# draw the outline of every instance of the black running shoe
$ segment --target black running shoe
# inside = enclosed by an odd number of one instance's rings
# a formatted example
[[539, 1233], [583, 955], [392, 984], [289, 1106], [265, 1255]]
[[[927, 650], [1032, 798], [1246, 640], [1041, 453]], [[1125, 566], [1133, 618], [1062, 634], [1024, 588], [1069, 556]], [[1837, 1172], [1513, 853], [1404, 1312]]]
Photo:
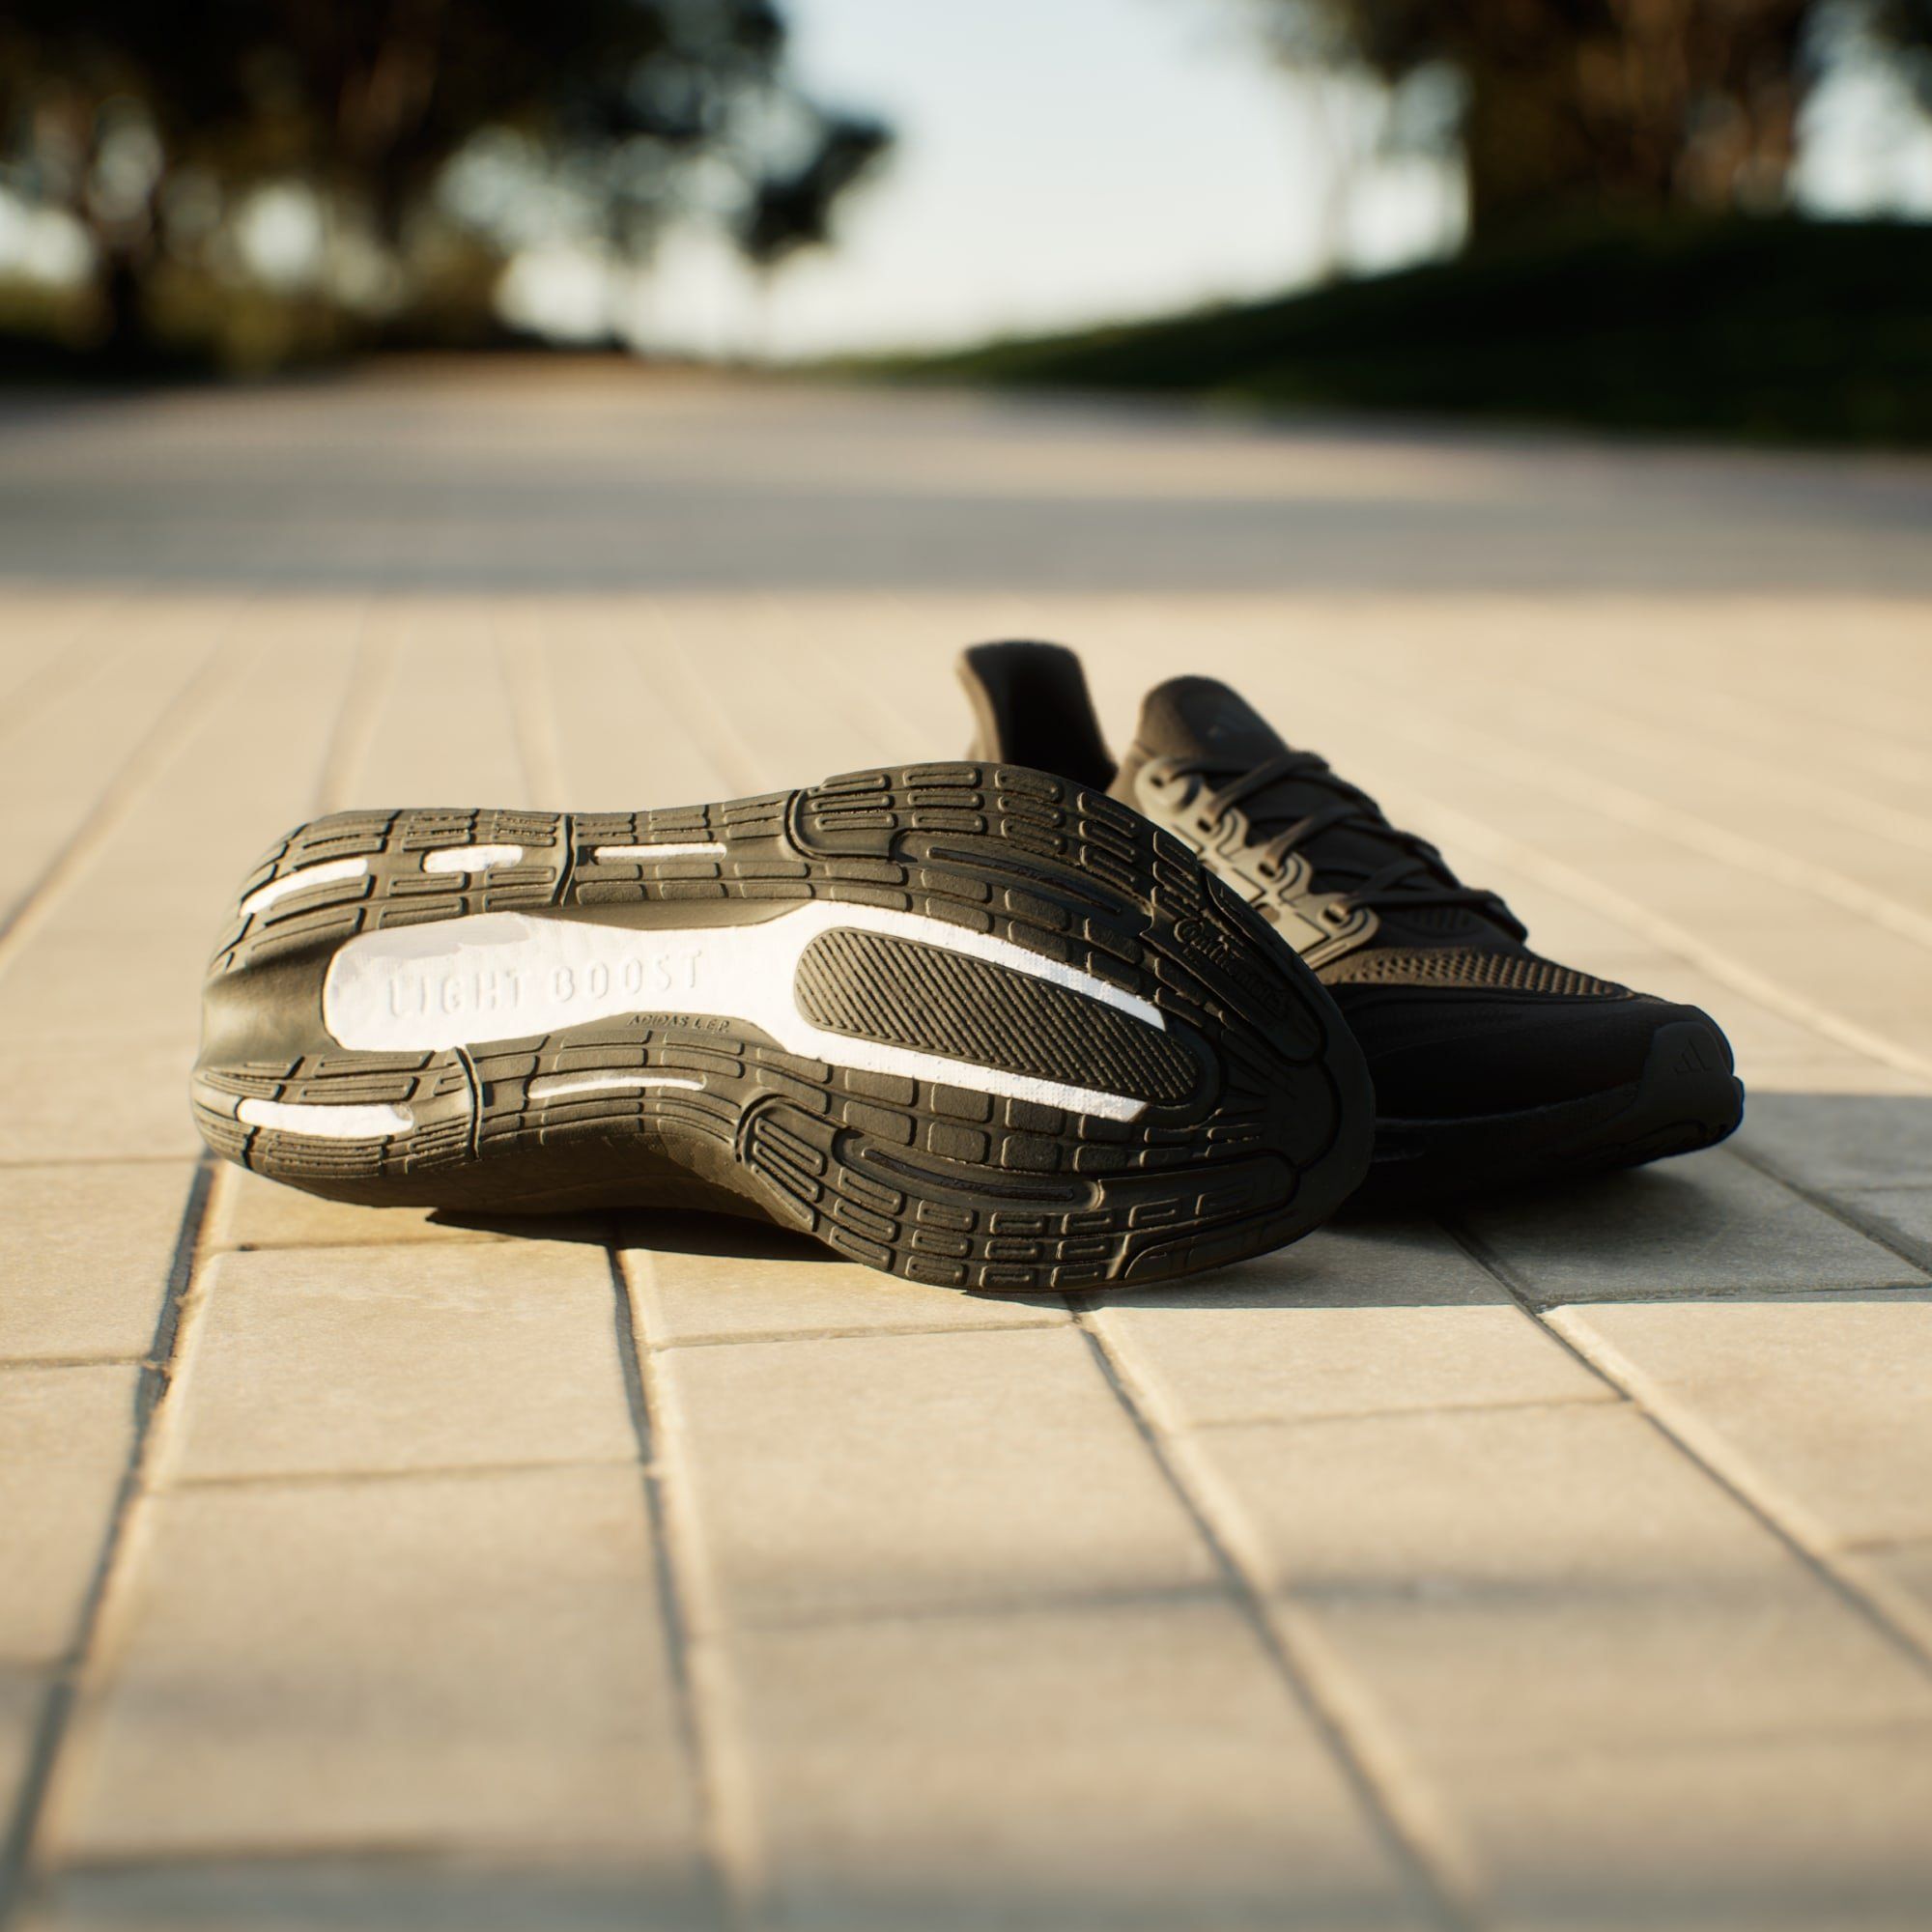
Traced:
[[1116, 802], [1054, 777], [1006, 766], [947, 764], [839, 777], [809, 791], [632, 815], [424, 810], [341, 813], [299, 829], [251, 874], [211, 967], [192, 1100], [209, 1146], [258, 1172], [335, 1200], [504, 1214], [647, 1206], [758, 1210], [859, 1261], [921, 1282], [981, 1290], [1051, 1290], [1181, 1276], [1289, 1242], [1320, 1224], [1367, 1169], [1374, 1111], [1362, 1057], [1328, 994], [1183, 847]]
[[1525, 929], [1495, 894], [1462, 884], [1431, 844], [1391, 825], [1372, 799], [1335, 775], [1315, 753], [1292, 750], [1235, 691], [1208, 677], [1177, 677], [1148, 694], [1135, 741], [1117, 769], [1099, 729], [1077, 658], [1060, 645], [1017, 642], [981, 645], [964, 653], [959, 668], [980, 724], [975, 755], [1029, 757], [1126, 802], [1196, 849], [1214, 871], [1260, 911], [1332, 992], [1364, 1050], [1377, 1090], [1377, 1150], [1364, 1199], [1388, 1203], [1458, 1196], [1639, 1163], [1706, 1147], [1729, 1135], [1742, 1120], [1743, 1092], [1724, 1035], [1701, 1009], [1646, 996], [1538, 956], [1525, 944]]

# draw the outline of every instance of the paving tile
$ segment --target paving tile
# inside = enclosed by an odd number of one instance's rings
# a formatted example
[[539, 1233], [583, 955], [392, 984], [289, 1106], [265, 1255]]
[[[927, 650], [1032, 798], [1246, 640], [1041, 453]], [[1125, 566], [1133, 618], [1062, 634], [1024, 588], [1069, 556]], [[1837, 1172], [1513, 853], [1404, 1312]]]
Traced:
[[414, 1208], [376, 1208], [322, 1199], [230, 1164], [221, 1166], [219, 1186], [210, 1208], [206, 1243], [216, 1248], [386, 1246], [425, 1242], [464, 1244], [494, 1240], [534, 1242], [542, 1252], [560, 1240], [582, 1241], [602, 1247], [608, 1236], [608, 1222], [602, 1218], [568, 1215], [482, 1215]]
[[1407, 1742], [1436, 1765], [1533, 1751], [1636, 1747], [1817, 1726], [1932, 1719], [1932, 1684], [1729, 1496], [1630, 1407], [1571, 1406], [1337, 1421], [1319, 1428], [1212, 1431], [1196, 1439], [1251, 1529], [1272, 1583], [1311, 1613]]
[[1719, 1150], [1684, 1160], [1567, 1189], [1472, 1208], [1466, 1218], [1471, 1230], [1538, 1305], [1754, 1291], [1800, 1293], [1827, 1290], [1925, 1285], [1925, 1274], [1775, 1180]]
[[689, 729], [654, 734], [647, 775], [639, 769], [637, 717], [665, 707], [666, 696], [649, 640], [663, 633], [663, 614], [646, 598], [579, 599], [561, 609], [547, 599], [526, 619], [533, 642], [548, 654], [548, 686], [554, 703], [557, 757], [577, 796], [628, 810], [723, 798], [733, 790], [732, 781]]
[[1516, 914], [1529, 925], [1532, 945], [1538, 952], [1622, 982], [1650, 988], [1680, 963], [1598, 907], [1560, 892], [1536, 874], [1509, 862], [1486, 855], [1460, 867], [1463, 878], [1503, 895]]
[[508, 1860], [535, 1850], [640, 1861], [655, 1871], [692, 1868], [692, 1806], [658, 1610], [642, 1485], [635, 1471], [615, 1467], [180, 1492], [154, 1504], [139, 1592], [111, 1683], [76, 1725], [58, 1852], [71, 1861], [344, 1850], [423, 1855], [467, 1848]]
[[0, 1075], [7, 1082], [8, 1105], [0, 1111], [0, 1164], [192, 1159], [204, 1152], [186, 1099], [194, 1053], [190, 1031], [128, 1042], [89, 1037], [63, 1041], [13, 1037], [0, 1045]]
[[127, 1365], [0, 1369], [0, 1523], [4, 1523], [6, 1586], [0, 1593], [0, 1663], [53, 1662], [71, 1645], [132, 1448], [137, 1369]]
[[657, 1345], [735, 1341], [774, 1336], [957, 1328], [1065, 1325], [1071, 1319], [1061, 1298], [968, 1294], [906, 1281], [838, 1260], [825, 1247], [804, 1236], [718, 1216], [664, 1216], [627, 1220], [625, 1262], [640, 1301], [645, 1334]]
[[12, 907], [32, 893], [61, 850], [99, 807], [133, 754], [210, 655], [211, 641], [231, 618], [236, 600], [224, 598], [169, 603], [122, 619], [125, 628], [138, 632], [139, 648], [107, 654], [34, 717], [32, 729], [12, 734], [0, 775], [0, 820], [10, 828], [6, 850], [0, 857], [0, 903]]
[[1865, 1558], [1895, 1582], [1916, 1596], [1932, 1611], [1932, 1539], [1905, 1543], [1865, 1552]]
[[1770, 978], [1827, 1012], [1859, 1019], [1894, 1044], [1923, 1057], [1932, 1045], [1932, 1009], [1926, 1000], [1927, 955], [1922, 941], [1819, 899], [1768, 883], [1765, 907], [1757, 919], [1707, 914], [1696, 904], [1693, 887], [1678, 910], [1687, 924], [1705, 931], [1736, 957], [1765, 963]]
[[259, 1862], [213, 1860], [70, 1872], [57, 1878], [45, 1902], [22, 1920], [24, 1932], [692, 1932], [718, 1922], [677, 1861], [547, 1859], [518, 1861], [433, 1855], [389, 1857], [268, 1858]]
[[1439, 1229], [1419, 1224], [1375, 1224], [1353, 1231], [1323, 1230], [1288, 1250], [1213, 1275], [1208, 1284], [1111, 1297], [1096, 1313], [1095, 1321], [1172, 1428], [1263, 1420], [1289, 1421], [1462, 1405], [1614, 1400], [1613, 1392], [1517, 1307], [1490, 1275]]
[[173, 1472], [180, 1480], [632, 1460], [638, 1449], [624, 1387], [608, 1258], [602, 1248], [567, 1243], [259, 1251], [219, 1256], [205, 1269], [205, 1309], [196, 1322]]
[[1922, 1266], [1932, 1269], [1932, 1186], [1903, 1188], [1847, 1189], [1834, 1197], [1835, 1203], [1854, 1220]]
[[[1659, 997], [1697, 1006], [1716, 1019], [1735, 1051], [1738, 1071], [1748, 1089], [1747, 1117], [1760, 1093], [1760, 1083], [1776, 1084], [1778, 1065], [1833, 1051], [1830, 1041], [1800, 1018], [1763, 1004], [1706, 968], [1669, 956], [1641, 966], [1630, 965], [1608, 976]], [[1854, 1063], [1860, 1058], [1848, 1049], [1838, 1050]]]
[[1457, 1802], [1488, 1878], [1495, 1923], [1511, 1932], [1626, 1932], [1634, 1926], [1680, 1932], [1919, 1932], [1932, 1918], [1932, 1732], [1918, 1725], [1866, 1736], [1747, 1739], [1725, 1747], [1663, 1753], [1552, 1758], [1494, 1768], [1458, 1787]]
[[[899, 731], [882, 732], [869, 707], [854, 703], [842, 689], [820, 672], [810, 648], [799, 650], [784, 622], [765, 611], [735, 605], [688, 607], [665, 643], [645, 642], [639, 653], [646, 673], [680, 682], [689, 690], [717, 693], [717, 667], [751, 648], [759, 649], [765, 668], [762, 675], [732, 680], [728, 702], [715, 706], [724, 731], [752, 756], [755, 785], [810, 783], [831, 773], [861, 770], [884, 760], [907, 761], [919, 755], [932, 755], [934, 748], [911, 745]], [[950, 744], [938, 755], [959, 755]]]
[[475, 1227], [431, 1219], [433, 1209], [410, 1208], [378, 1208], [327, 1200], [265, 1179], [239, 1167], [224, 1166], [215, 1199], [211, 1205], [206, 1235], [208, 1245], [218, 1248], [387, 1246], [423, 1241], [471, 1243], [499, 1236]]
[[151, 1348], [192, 1177], [186, 1161], [0, 1167], [0, 1360], [141, 1355]]
[[[186, 1179], [195, 994], [215, 915], [262, 839], [333, 798], [624, 806], [688, 802], [963, 738], [947, 660], [969, 635], [1063, 633], [1087, 645], [1114, 726], [1185, 643], [1354, 770], [1422, 787], [1453, 855], [1520, 895], [1546, 948], [1712, 1008], [1760, 1089], [1745, 1146], [1931, 1258], [1918, 1086], [1802, 1023], [1804, 994], [1866, 1033], [1929, 1044], [1920, 950], [1885, 936], [1850, 968], [1831, 921], [1800, 938], [1759, 876], [1684, 856], [1637, 812], [1537, 796], [1553, 720], [1617, 785], [1747, 830], [1794, 753], [1851, 801], [1925, 819], [1922, 484], [1843, 477], [1781, 458], [1778, 477], [1603, 450], [1371, 447], [1357, 439], [1018, 418], [1002, 404], [812, 397], [535, 370], [54, 413], [0, 461], [22, 505], [52, 448], [63, 508], [0, 530], [0, 654], [98, 608], [109, 527], [126, 648], [65, 683], [0, 772], [0, 899], [34, 882], [218, 637], [230, 650], [106, 838], [15, 934], [0, 1007], [0, 1162], [173, 1161], [173, 1202], [0, 1179], [0, 1331], [40, 1355], [144, 1350]], [[690, 1920], [693, 1831], [664, 1674], [641, 1492], [615, 1373], [611, 1285], [583, 1283], [555, 1237], [510, 1241], [276, 1195], [241, 1177], [213, 1202], [211, 1243], [262, 1251], [217, 1267], [167, 1444], [244, 1480], [183, 1490], [143, 1508], [115, 1618], [117, 1673], [81, 1717], [54, 1817], [80, 1855], [32, 1926], [538, 1932]], [[931, 1295], [783, 1247], [679, 1241], [637, 1234], [639, 1328], [675, 1346], [654, 1359], [725, 1612], [781, 1915], [841, 1932], [928, 1923], [1395, 1926], [1405, 1916], [1321, 1751], [1257, 1660], [1148, 1455], [1058, 1308]], [[1242, 1512], [1349, 1680], [1474, 1839], [1509, 1929], [1922, 1927], [1929, 1914], [1906, 1834], [1926, 1816], [1923, 1683], [1753, 1521], [1466, 1269], [1389, 1231], [1320, 1241], [1202, 1290], [1121, 1297], [1098, 1318], [1131, 1373]], [[1739, 1367], [1771, 1292], [1838, 1289], [1860, 1321], [1913, 1271], [1721, 1154], [1482, 1223], [1535, 1293], [1592, 1321], [1679, 1295], [1703, 1326], [1657, 1370], [1715, 1442], [1862, 1522], [1898, 1509], [1841, 1411], [1859, 1335], [1811, 1348], [1773, 1321], [1759, 1387]], [[608, 1452], [626, 1466], [335, 1480], [316, 1469]], [[1894, 1380], [1917, 1348], [1883, 1326], [1866, 1380], [1916, 1481], [1918, 1425]], [[0, 1653], [0, 1797], [40, 1693]], [[1661, 730], [1756, 759], [1762, 781], [1635, 755]], [[1932, 1604], [1932, 1537], [1860, 1548]], [[1599, 597], [1607, 556], [1620, 578], [1814, 595]], [[1687, 698], [1662, 726], [1621, 708], [1633, 663]], [[1695, 925], [1697, 966], [1660, 957], [1646, 912]], [[1440, 751], [1477, 716], [1508, 770]], [[1799, 996], [1770, 1009], [1728, 991], [1763, 973]], [[748, 705], [705, 708], [721, 649]], [[1072, 480], [1071, 517], [1042, 517], [1041, 473]], [[155, 518], [188, 449], [198, 496]], [[389, 461], [407, 394], [412, 461]]]
[[[171, 1095], [184, 1110], [209, 945], [223, 912], [228, 891], [202, 896], [187, 889], [173, 913], [173, 930], [140, 920], [132, 908], [102, 908], [100, 902], [120, 867], [104, 867], [106, 880], [70, 888], [5, 974], [6, 1009], [0, 1015], [0, 1048], [10, 1056], [20, 1046], [108, 1046], [125, 1055], [162, 1037], [178, 1043], [181, 1069]], [[101, 1112], [115, 1102], [126, 1078], [94, 1088], [89, 1097]]]
[[1077, 1331], [1037, 1331], [885, 1336], [668, 1350], [657, 1360], [678, 1408], [677, 1425], [694, 1476], [700, 1523], [729, 1619], [756, 1625], [903, 1610], [1023, 1604], [1065, 1594], [1104, 1598], [1197, 1587], [1213, 1577], [1212, 1563]]
[[1555, 1311], [1550, 1321], [1580, 1349], [1621, 1378], [1633, 1372], [1645, 1400], [1721, 1436], [1733, 1457], [1838, 1542], [1932, 1536], [1932, 1294], [1905, 1293], [1892, 1299], [1842, 1296], [1585, 1306]]
[[1404, 1926], [1426, 1922], [1406, 1898], [1402, 1880], [1304, 1712], [1272, 1671], [1253, 1633], [1227, 1605], [1207, 1600], [1182, 1605], [1086, 1607], [988, 1618], [937, 1617], [745, 1635], [734, 1646], [753, 1784], [779, 1921], [827, 1927], [1119, 1927]]
[[1763, 1052], [1756, 1056], [1752, 1068], [1747, 1073], [1747, 1130], [1760, 1095], [1924, 1097], [1926, 1077], [1875, 1059], [1850, 1046], [1820, 1038], [1813, 1046], [1801, 1051]]
[[184, 1118], [187, 1070], [194, 1058], [199, 998], [211, 945], [239, 882], [267, 841], [304, 814], [313, 793], [313, 759], [327, 732], [335, 692], [319, 690], [315, 668], [289, 672], [284, 689], [266, 685], [260, 662], [251, 675], [230, 689], [141, 793], [140, 801], [63, 889], [6, 973], [7, 1003], [0, 1010], [0, 1040], [10, 1055], [16, 1047], [106, 1050], [130, 1064], [103, 1066], [86, 1095], [100, 1113], [119, 1103], [130, 1080], [132, 1056], [166, 1041], [178, 1057], [173, 1076], [154, 1075]]
[[1848, 1188], [1925, 1185], [1932, 1178], [1932, 1094], [1750, 1093], [1739, 1142], [1780, 1173], [1806, 1186], [1826, 1191]]
[[41, 1674], [0, 1662], [0, 1818], [14, 1819], [48, 1687], [47, 1679]]
[[[375, 619], [391, 648], [391, 669], [362, 759], [340, 781], [356, 798], [391, 805], [467, 805], [510, 807], [563, 802], [533, 799], [519, 746], [508, 689], [495, 660], [491, 606], [476, 598], [437, 595], [390, 605]], [[490, 663], [490, 676], [476, 676], [479, 661]]]

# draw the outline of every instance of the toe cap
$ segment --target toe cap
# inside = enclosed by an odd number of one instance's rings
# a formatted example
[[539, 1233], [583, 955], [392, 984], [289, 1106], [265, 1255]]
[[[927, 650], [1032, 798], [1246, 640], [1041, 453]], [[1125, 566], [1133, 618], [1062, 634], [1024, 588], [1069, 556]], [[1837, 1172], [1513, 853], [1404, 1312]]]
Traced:
[[1365, 1053], [1376, 1087], [1379, 1117], [1421, 1121], [1477, 1117], [1546, 1107], [1632, 1085], [1641, 1078], [1652, 1045], [1663, 1028], [1686, 1021], [1700, 1022], [1721, 1045], [1722, 1034], [1699, 1009], [1640, 995], [1577, 998], [1343, 986], [1332, 989]]

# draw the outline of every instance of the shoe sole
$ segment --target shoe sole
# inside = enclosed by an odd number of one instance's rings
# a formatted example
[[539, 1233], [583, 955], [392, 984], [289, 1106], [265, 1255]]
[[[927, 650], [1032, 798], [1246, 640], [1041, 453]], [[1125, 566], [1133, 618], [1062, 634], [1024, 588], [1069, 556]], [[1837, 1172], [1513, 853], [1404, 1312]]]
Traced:
[[1675, 1021], [1657, 1030], [1637, 1082], [1550, 1106], [1506, 1114], [1439, 1121], [1378, 1120], [1373, 1166], [1352, 1205], [1373, 1209], [1395, 1208], [1572, 1179], [1702, 1150], [1726, 1138], [1742, 1122], [1745, 1096], [1728, 1043], [1716, 1024], [1706, 1019]]
[[291, 834], [251, 875], [209, 971], [193, 1110], [211, 1149], [260, 1173], [337, 1200], [502, 1214], [641, 1206], [753, 1208], [860, 1262], [922, 1282], [965, 1289], [1053, 1290], [1175, 1278], [1277, 1247], [1325, 1220], [1366, 1171], [1374, 1103], [1358, 1047], [1316, 979], [1178, 843], [1105, 796], [1019, 768], [951, 764], [854, 774], [813, 788], [718, 805], [623, 815], [422, 810], [335, 814]]

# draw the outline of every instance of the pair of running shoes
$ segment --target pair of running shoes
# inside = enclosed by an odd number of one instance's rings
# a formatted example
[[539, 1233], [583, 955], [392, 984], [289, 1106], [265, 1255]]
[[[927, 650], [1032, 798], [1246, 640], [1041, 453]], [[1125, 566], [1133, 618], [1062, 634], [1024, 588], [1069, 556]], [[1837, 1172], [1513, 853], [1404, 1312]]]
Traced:
[[968, 759], [862, 772], [751, 800], [627, 813], [425, 809], [339, 812], [293, 832], [251, 873], [210, 968], [192, 1105], [211, 1149], [266, 1176], [347, 1203], [440, 1208], [462, 1217], [662, 1208], [749, 1213], [812, 1235], [842, 1256], [923, 1283], [981, 1292], [1061, 1291], [1180, 1278], [1293, 1242], [1353, 1198], [1382, 1209], [1439, 1205], [1706, 1148], [1736, 1128], [1744, 1100], [1726, 1039], [1709, 1016], [1540, 957], [1501, 897], [1460, 882], [1440, 855], [1308, 751], [1293, 750], [1228, 686], [1183, 675], [1148, 695], [1135, 740], [1117, 763], [1101, 733], [1077, 657], [1055, 644], [1006, 641], [968, 649], [959, 664], [978, 727]]

